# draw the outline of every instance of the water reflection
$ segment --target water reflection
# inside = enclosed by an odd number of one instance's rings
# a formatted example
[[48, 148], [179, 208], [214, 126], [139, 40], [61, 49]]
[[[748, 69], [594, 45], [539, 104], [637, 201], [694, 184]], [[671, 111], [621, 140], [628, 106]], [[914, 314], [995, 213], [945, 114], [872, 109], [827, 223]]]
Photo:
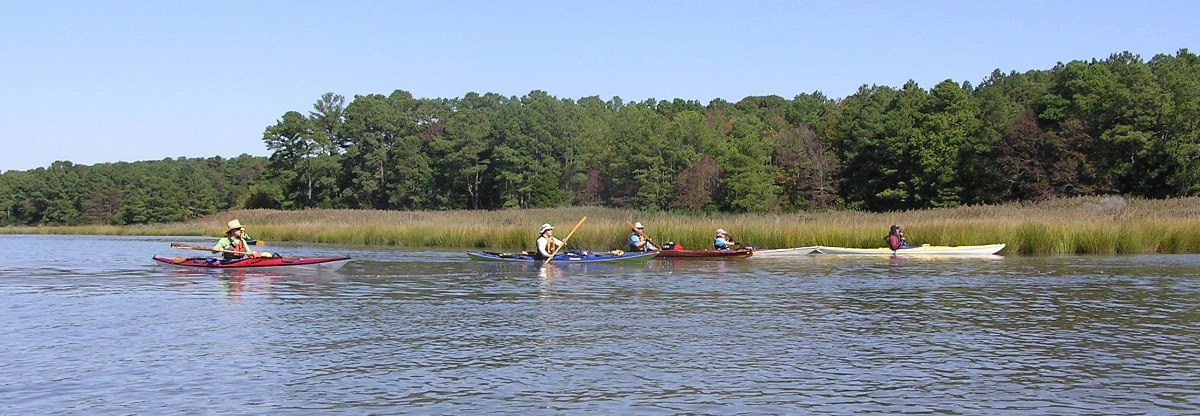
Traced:
[[271, 269], [212, 269], [173, 267], [163, 266], [163, 272], [179, 285], [192, 285], [201, 284], [206, 280], [218, 281], [229, 297], [235, 299], [240, 298], [243, 292], [249, 292], [270, 293], [276, 287], [283, 285], [308, 284], [309, 285], [326, 284], [344, 279], [343, 275], [335, 272], [315, 270], [271, 271]]
[[674, 258], [665, 258], [663, 259], [652, 259], [647, 263], [649, 268], [653, 269], [676, 270], [705, 270], [720, 273], [729, 270], [730, 265], [745, 262], [748, 264], [749, 260], [744, 259], [732, 260], [717, 260], [709, 259], [699, 260], [691, 259], [693, 260]]

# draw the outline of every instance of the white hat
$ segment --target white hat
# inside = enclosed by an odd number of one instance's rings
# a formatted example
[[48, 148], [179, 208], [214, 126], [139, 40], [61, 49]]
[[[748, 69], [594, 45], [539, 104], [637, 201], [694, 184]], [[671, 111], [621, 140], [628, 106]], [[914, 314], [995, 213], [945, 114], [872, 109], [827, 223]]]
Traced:
[[540, 227], [539, 234], [545, 233], [547, 230], [551, 230], [555, 228], [554, 227], [547, 223], [545, 224], [544, 224]]
[[716, 234], [721, 235], [727, 234], [725, 230], [720, 228], [716, 230]]
[[637, 222], [633, 224], [635, 229], [640, 229], [644, 228], [643, 224], [639, 222]]
[[227, 230], [239, 229], [244, 228], [243, 226], [238, 219], [234, 219], [230, 221], [226, 224], [228, 225]]

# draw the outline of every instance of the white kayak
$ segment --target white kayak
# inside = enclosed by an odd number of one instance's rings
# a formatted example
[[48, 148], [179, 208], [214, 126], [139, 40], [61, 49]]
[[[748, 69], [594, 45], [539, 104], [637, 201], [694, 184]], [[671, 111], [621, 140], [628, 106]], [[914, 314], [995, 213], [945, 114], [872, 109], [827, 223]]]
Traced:
[[796, 256], [804, 256], [813, 253], [819, 247], [815, 246], [808, 246], [806, 247], [786, 248], [778, 249], [754, 250], [752, 258], [784, 258]]
[[899, 249], [894, 251], [889, 248], [851, 248], [818, 246], [815, 251], [824, 254], [865, 255], [992, 255], [1004, 249], [1006, 244], [997, 244], [966, 246], [929, 246], [929, 245]]

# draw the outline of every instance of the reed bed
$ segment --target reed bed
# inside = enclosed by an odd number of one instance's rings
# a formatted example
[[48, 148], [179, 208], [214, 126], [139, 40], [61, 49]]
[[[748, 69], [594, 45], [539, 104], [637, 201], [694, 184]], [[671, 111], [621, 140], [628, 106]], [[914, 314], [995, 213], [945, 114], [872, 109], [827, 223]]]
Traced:
[[296, 211], [260, 210], [235, 210], [184, 223], [130, 226], [10, 227], [0, 229], [0, 233], [220, 236], [228, 220], [235, 218], [247, 225], [249, 235], [263, 240], [358, 245], [507, 250], [531, 249], [541, 223], [554, 224], [556, 236], [563, 240], [584, 215], [589, 218], [570, 239], [567, 245], [597, 251], [623, 248], [629, 233], [626, 221], [642, 221], [647, 227], [645, 231], [660, 244], [672, 240], [689, 248], [710, 248], [714, 229], [724, 228], [740, 243], [765, 249], [807, 246], [880, 247], [890, 224], [901, 224], [911, 244], [944, 245], [1009, 244], [1002, 254], [1200, 253], [1200, 199], [1141, 200], [1110, 196], [1059, 199], [1040, 203], [1021, 203], [882, 213], [836, 211], [787, 214], [724, 214], [694, 215], [588, 207], [491, 211], [394, 211], [319, 209]]

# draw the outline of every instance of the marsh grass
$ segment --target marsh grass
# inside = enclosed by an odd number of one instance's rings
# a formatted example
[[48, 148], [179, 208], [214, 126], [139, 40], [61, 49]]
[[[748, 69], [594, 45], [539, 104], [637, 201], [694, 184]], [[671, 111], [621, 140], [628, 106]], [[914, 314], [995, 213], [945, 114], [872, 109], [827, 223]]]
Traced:
[[507, 250], [531, 249], [541, 223], [553, 223], [556, 236], [563, 240], [583, 215], [589, 219], [569, 240], [568, 246], [597, 250], [623, 249], [630, 232], [624, 221], [642, 221], [648, 228], [644, 231], [659, 243], [674, 241], [691, 248], [710, 248], [714, 229], [724, 228], [740, 243], [761, 248], [778, 248], [808, 246], [880, 247], [890, 224], [901, 224], [911, 244], [943, 245], [1009, 244], [1003, 253], [1048, 254], [1200, 253], [1200, 198], [1161, 200], [1130, 200], [1120, 197], [1081, 197], [1040, 202], [882, 213], [838, 211], [787, 214], [693, 215], [587, 207], [492, 211], [388, 211], [316, 209], [299, 211], [235, 210], [184, 223], [130, 226], [10, 227], [0, 229], [2, 233], [141, 235], [186, 235], [219, 237], [228, 219], [239, 218], [253, 237], [265, 240], [340, 244]]

